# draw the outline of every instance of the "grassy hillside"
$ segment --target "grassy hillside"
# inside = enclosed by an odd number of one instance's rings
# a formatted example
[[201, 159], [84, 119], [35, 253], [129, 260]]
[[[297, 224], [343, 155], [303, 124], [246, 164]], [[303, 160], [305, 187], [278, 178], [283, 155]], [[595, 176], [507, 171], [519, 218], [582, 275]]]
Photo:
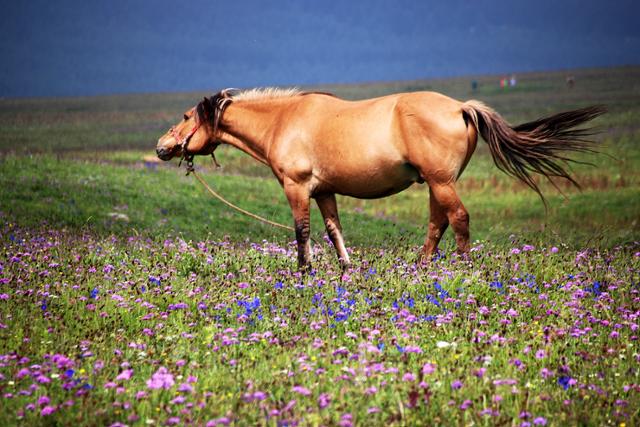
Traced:
[[[86, 227], [102, 234], [131, 228], [142, 234], [158, 235], [181, 233], [185, 238], [195, 239], [211, 231], [214, 237], [229, 234], [235, 240], [292, 238], [236, 215], [207, 197], [191, 178], [184, 178], [173, 162], [154, 171], [143, 165], [142, 157], [153, 154], [156, 139], [205, 93], [136, 95], [82, 98], [0, 100], [0, 177], [4, 189], [0, 210], [17, 222], [32, 225], [45, 221], [53, 226]], [[548, 213], [535, 195], [518, 182], [500, 173], [493, 165], [485, 144], [481, 143], [457, 188], [471, 213], [473, 238], [503, 240], [513, 233], [542, 239], [552, 236], [574, 243], [590, 242], [607, 246], [639, 239], [640, 185], [640, 67], [619, 68], [519, 75], [517, 87], [499, 88], [497, 76], [312, 88], [334, 92], [339, 96], [354, 99], [412, 90], [436, 90], [459, 99], [477, 98], [491, 105], [515, 124], [565, 109], [605, 103], [611, 111], [595, 123], [602, 131], [598, 137], [603, 155], [580, 157], [596, 166], [574, 165], [574, 174], [585, 189], [581, 193], [561, 182], [565, 198], [548, 185], [543, 186], [551, 204]], [[408, 191], [386, 199], [367, 201], [343, 198], [339, 201], [349, 243], [379, 245], [394, 236], [416, 246], [422, 241], [428, 210], [427, 187], [416, 185]], [[210, 182], [214, 182], [227, 197], [244, 207], [285, 223], [291, 220], [283, 195], [268, 169], [239, 151], [222, 147], [218, 156], [224, 168], [212, 171], [206, 158], [199, 162]], [[575, 87], [566, 87], [565, 75], [575, 75]], [[130, 221], [114, 219], [113, 212], [126, 214]], [[478, 81], [478, 89], [471, 90], [471, 80]], [[322, 232], [317, 217], [314, 231]]]

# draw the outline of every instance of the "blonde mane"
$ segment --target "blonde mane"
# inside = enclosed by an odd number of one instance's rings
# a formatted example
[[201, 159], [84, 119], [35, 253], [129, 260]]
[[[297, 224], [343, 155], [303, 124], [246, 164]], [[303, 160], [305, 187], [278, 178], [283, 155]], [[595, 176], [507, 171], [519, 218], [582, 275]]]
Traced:
[[264, 88], [255, 88], [244, 91], [238, 94], [232, 95], [232, 101], [251, 101], [267, 99], [291, 97], [297, 96], [304, 93], [297, 88], [285, 88], [268, 87]]

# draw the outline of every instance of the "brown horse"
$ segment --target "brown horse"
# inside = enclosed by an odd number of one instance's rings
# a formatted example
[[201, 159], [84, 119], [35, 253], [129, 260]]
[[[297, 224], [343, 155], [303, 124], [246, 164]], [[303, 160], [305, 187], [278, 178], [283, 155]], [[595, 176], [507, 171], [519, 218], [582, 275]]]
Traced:
[[335, 193], [360, 198], [380, 198], [400, 192], [414, 183], [428, 182], [430, 215], [427, 235], [421, 253], [421, 261], [430, 261], [447, 226], [452, 225], [459, 253], [469, 252], [469, 216], [456, 192], [455, 184], [473, 154], [479, 133], [488, 144], [495, 163], [503, 171], [521, 180], [542, 196], [531, 172], [550, 177], [563, 177], [577, 185], [563, 167], [566, 151], [591, 151], [590, 130], [574, 128], [604, 113], [604, 107], [590, 107], [562, 113], [513, 127], [492, 109], [478, 101], [461, 102], [433, 92], [405, 93], [358, 101], [343, 100], [328, 94], [276, 89], [253, 90], [237, 93], [225, 90], [205, 99], [184, 114], [183, 119], [159, 139], [156, 150], [159, 159], [168, 160], [175, 156], [190, 158], [197, 154], [212, 154], [219, 144], [230, 144], [270, 167], [283, 188], [293, 213], [299, 266], [303, 270], [310, 265], [310, 198], [315, 199], [324, 219], [327, 232], [336, 249], [341, 265], [349, 265], [349, 259], [342, 235]]

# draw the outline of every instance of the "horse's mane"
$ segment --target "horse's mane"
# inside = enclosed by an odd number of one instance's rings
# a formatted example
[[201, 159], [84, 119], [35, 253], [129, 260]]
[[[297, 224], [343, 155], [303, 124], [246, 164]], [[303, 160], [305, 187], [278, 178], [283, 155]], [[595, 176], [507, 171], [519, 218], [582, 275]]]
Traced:
[[256, 88], [245, 90], [231, 96], [232, 100], [237, 101], [251, 101], [268, 99], [292, 97], [303, 94], [305, 93], [295, 87], [289, 88], [266, 87], [264, 88]]
[[208, 98], [205, 97], [195, 108], [197, 121], [201, 123], [208, 123], [213, 125], [214, 130], [217, 130], [220, 119], [225, 109], [231, 102], [240, 101], [254, 101], [301, 96], [311, 94], [321, 94], [330, 96], [334, 96], [333, 94], [324, 92], [310, 92], [302, 91], [296, 87], [288, 88], [265, 87], [263, 88], [256, 88], [240, 91], [233, 89], [225, 89]]

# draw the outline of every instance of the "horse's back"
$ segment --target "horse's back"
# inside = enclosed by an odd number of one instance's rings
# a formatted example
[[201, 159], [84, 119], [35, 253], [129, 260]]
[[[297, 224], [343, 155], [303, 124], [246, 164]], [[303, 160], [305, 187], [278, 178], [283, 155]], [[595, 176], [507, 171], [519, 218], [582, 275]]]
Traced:
[[424, 178], [412, 160], [416, 156], [431, 157], [431, 153], [440, 153], [443, 141], [453, 140], [460, 130], [464, 131], [464, 122], [461, 115], [460, 102], [434, 92], [418, 92], [397, 94], [357, 101], [350, 101], [324, 95], [306, 95], [291, 111], [287, 120], [290, 134], [285, 137], [280, 151], [290, 162], [292, 158], [309, 160], [310, 172], [317, 180], [315, 185], [324, 190], [359, 197], [379, 197], [402, 190], [413, 182], [421, 182]]

